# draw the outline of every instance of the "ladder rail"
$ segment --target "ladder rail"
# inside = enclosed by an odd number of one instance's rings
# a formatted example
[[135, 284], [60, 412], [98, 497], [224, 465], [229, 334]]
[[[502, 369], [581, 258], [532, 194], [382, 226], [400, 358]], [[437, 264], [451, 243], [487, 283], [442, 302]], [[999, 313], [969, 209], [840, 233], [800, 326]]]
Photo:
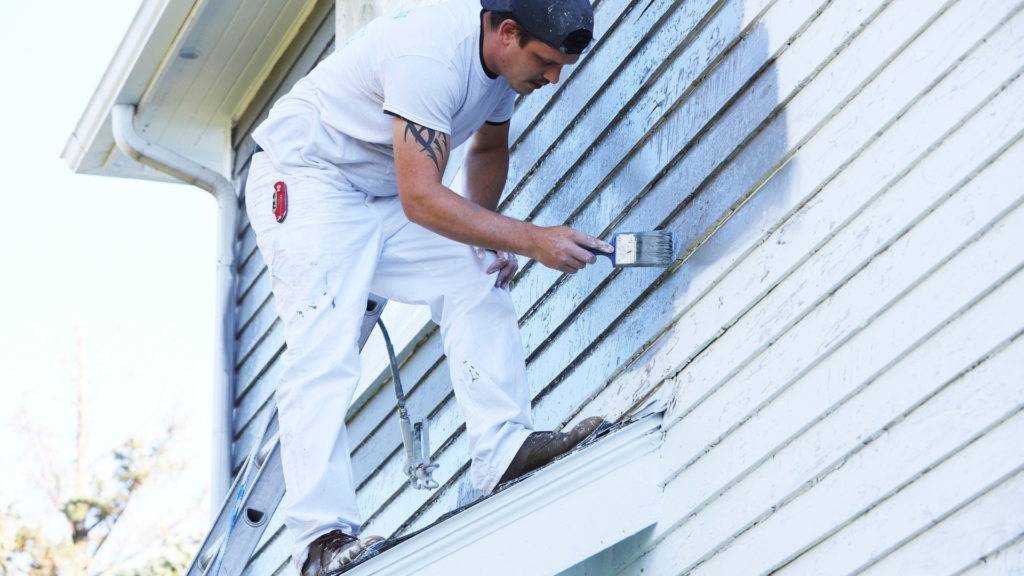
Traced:
[[[278, 428], [276, 401], [272, 399], [265, 422], [242, 470], [236, 476], [215, 520], [188, 568], [185, 576], [240, 576], [283, 498], [285, 489]], [[361, 352], [387, 303], [386, 299], [370, 293], [357, 345]]]

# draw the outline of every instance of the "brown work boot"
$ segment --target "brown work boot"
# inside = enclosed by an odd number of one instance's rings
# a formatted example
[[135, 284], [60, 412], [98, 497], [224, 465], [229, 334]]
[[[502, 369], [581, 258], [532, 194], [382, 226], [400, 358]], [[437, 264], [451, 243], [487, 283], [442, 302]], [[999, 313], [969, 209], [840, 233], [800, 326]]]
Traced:
[[301, 576], [325, 576], [356, 560], [363, 551], [384, 540], [382, 537], [376, 536], [368, 537], [361, 540], [346, 534], [339, 530], [334, 530], [315, 539], [310, 545], [307, 556], [301, 572]]
[[591, 434], [604, 420], [599, 417], [591, 417], [582, 421], [569, 431], [564, 433], [546, 432], [535, 432], [530, 434], [517, 453], [506, 471], [499, 481], [498, 485], [513, 480], [545, 465], [556, 457], [569, 451]]

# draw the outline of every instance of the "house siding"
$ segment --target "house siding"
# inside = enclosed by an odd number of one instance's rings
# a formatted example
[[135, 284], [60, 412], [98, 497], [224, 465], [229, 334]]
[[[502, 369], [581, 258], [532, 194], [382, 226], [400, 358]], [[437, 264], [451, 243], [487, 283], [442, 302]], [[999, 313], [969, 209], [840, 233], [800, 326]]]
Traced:
[[[606, 238], [615, 231], [672, 230], [680, 255], [669, 269], [613, 269], [602, 263], [570, 277], [526, 261], [511, 290], [520, 318], [537, 428], [558, 428], [594, 414], [617, 419], [655, 400], [665, 403], [658, 524], [564, 574], [685, 574], [1013, 573], [1020, 570], [1024, 516], [1024, 350], [1024, 274], [1024, 142], [1024, 15], [1021, 0], [600, 0], [595, 6], [598, 43], [556, 85], [519, 100], [512, 122], [510, 177], [499, 208], [506, 214], [542, 225], [565, 224]], [[393, 536], [416, 530], [480, 495], [469, 485], [466, 440], [438, 332], [430, 326], [401, 365], [411, 414], [429, 416], [440, 490], [427, 492], [408, 488], [391, 390], [381, 386], [347, 420], [364, 532]], [[244, 220], [240, 229], [235, 467], [245, 457], [276, 380], [283, 340], [262, 260]], [[234, 132], [236, 178], [243, 180], [252, 141], [247, 135], [273, 102], [333, 48], [334, 7], [321, 1]], [[245, 572], [261, 576], [285, 569], [290, 543], [277, 514]]]

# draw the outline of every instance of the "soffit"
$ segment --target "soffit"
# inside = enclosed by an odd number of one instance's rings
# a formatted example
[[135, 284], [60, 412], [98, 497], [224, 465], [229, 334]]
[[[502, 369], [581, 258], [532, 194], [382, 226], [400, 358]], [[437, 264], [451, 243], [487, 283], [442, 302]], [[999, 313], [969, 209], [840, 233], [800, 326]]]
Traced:
[[146, 139], [223, 173], [231, 149], [227, 144], [233, 122], [245, 108], [314, 5], [315, 0], [144, 0], [139, 10], [61, 156], [77, 173], [164, 180], [169, 178], [124, 156], [116, 149], [111, 128], [110, 111], [114, 104], [136, 104], [136, 128]]

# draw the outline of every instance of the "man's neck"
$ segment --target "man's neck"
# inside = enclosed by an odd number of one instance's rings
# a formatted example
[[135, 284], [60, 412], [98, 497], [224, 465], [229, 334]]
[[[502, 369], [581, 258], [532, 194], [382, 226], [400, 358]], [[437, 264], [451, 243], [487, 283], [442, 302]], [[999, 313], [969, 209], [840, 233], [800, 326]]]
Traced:
[[492, 79], [496, 79], [501, 73], [494, 70], [497, 63], [496, 47], [494, 44], [496, 32], [490, 29], [490, 21], [491, 13], [482, 10], [480, 20], [480, 45], [479, 47], [481, 64], [486, 75]]

